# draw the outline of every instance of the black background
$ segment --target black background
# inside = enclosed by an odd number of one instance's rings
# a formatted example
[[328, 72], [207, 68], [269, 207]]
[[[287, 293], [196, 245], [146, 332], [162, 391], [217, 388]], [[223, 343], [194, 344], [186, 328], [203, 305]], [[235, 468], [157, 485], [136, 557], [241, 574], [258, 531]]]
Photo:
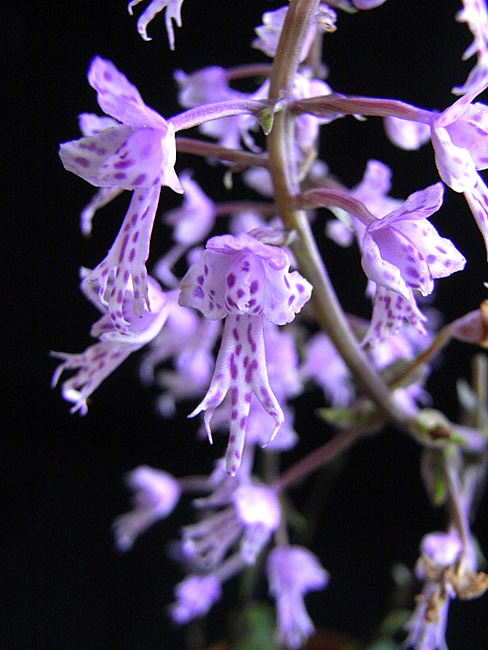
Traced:
[[[143, 462], [178, 474], [205, 473], [224, 448], [220, 438], [214, 448], [194, 438], [195, 425], [183, 417], [194, 406], [183, 404], [177, 422], [161, 420], [152, 411], [157, 392], [139, 387], [136, 359], [131, 359], [98, 389], [86, 418], [69, 415], [69, 406], [48, 385], [56, 363], [47, 355], [50, 349], [78, 352], [89, 344], [88, 330], [96, 315], [77, 290], [78, 266], [92, 266], [101, 260], [115, 235], [126, 205], [123, 197], [96, 216], [92, 240], [82, 240], [77, 217], [93, 189], [63, 170], [57, 156], [58, 143], [77, 137], [77, 113], [98, 111], [93, 90], [86, 84], [86, 70], [94, 53], [109, 58], [137, 85], [147, 103], [168, 116], [178, 111], [172, 70], [180, 67], [188, 72], [210, 64], [229, 66], [265, 58], [248, 47], [263, 10], [278, 8], [279, 2], [185, 0], [182, 29], [176, 28], [176, 52], [169, 51], [161, 16], [148, 27], [154, 41], [145, 44], [137, 34], [135, 19], [128, 16], [124, 1], [95, 0], [2, 3], [2, 58], [4, 110], [3, 153], [4, 180], [2, 225], [4, 360], [6, 423], [3, 429], [2, 474], [4, 489], [2, 566], [4, 595], [2, 632], [5, 648], [163, 648], [184, 648], [182, 633], [170, 624], [164, 612], [181, 573], [165, 556], [166, 546], [192, 514], [188, 505], [138, 540], [132, 552], [124, 555], [115, 552], [109, 526], [116, 515], [128, 509], [129, 499], [121, 479], [124, 473]], [[357, 445], [346, 468], [330, 489], [319, 534], [312, 545], [333, 577], [329, 589], [310, 599], [316, 625], [358, 635], [368, 634], [383, 617], [391, 588], [390, 568], [397, 561], [413, 566], [422, 534], [443, 527], [444, 517], [430, 508], [419, 478], [419, 449], [409, 440], [391, 431]], [[463, 82], [471, 66], [459, 60], [470, 39], [467, 28], [454, 22], [457, 1], [390, 0], [381, 8], [355, 16], [340, 14], [337, 33], [325, 38], [324, 59], [330, 67], [329, 83], [337, 91], [401, 98], [428, 108], [442, 108], [452, 101], [449, 88]], [[402, 197], [437, 180], [430, 147], [416, 153], [398, 151], [386, 141], [379, 120], [363, 125], [349, 118], [327, 128], [324, 141], [331, 170], [351, 186], [359, 181], [368, 158], [379, 158], [394, 168], [392, 195]], [[465, 272], [438, 283], [437, 302], [451, 319], [473, 309], [485, 295], [486, 266], [483, 242], [462, 199], [448, 190], [443, 212], [433, 219], [445, 236], [451, 236], [469, 261]], [[487, 598], [470, 603], [453, 603], [448, 640], [451, 649], [488, 648]], [[323, 246], [345, 308], [368, 315], [356, 251], [340, 251], [329, 242]], [[455, 378], [469, 375], [469, 358], [476, 350], [456, 344], [447, 351], [429, 387], [439, 407], [456, 417]], [[326, 434], [309, 413], [320, 401], [319, 394], [311, 394], [297, 419], [301, 438], [297, 454], [314, 447]], [[176, 169], [196, 166], [198, 179], [214, 198], [226, 198], [220, 167], [205, 172], [203, 164], [181, 156]], [[224, 607], [216, 606], [207, 628], [210, 641], [225, 637]], [[483, 501], [474, 530], [488, 549], [487, 501]], [[178, 198], [165, 188], [160, 210], [175, 206]], [[168, 233], [156, 228], [154, 248]]]

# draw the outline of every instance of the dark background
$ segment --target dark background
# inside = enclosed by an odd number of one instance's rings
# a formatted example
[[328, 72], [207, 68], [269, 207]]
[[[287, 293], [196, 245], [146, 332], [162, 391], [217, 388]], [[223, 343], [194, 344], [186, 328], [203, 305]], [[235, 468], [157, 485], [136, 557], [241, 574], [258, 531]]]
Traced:
[[[57, 157], [58, 143], [78, 136], [76, 114], [98, 111], [93, 90], [86, 83], [86, 70], [94, 53], [111, 59], [137, 85], [147, 103], [168, 117], [178, 110], [171, 70], [180, 67], [188, 72], [210, 64], [233, 65], [265, 58], [247, 46], [263, 11], [281, 6], [275, 2], [185, 0], [182, 29], [175, 28], [176, 52], [169, 52], [161, 15], [149, 27], [152, 43], [142, 42], [122, 0], [96, 0], [27, 2], [21, 0], [1, 6], [3, 35], [2, 59], [4, 108], [3, 151], [4, 180], [2, 224], [4, 360], [6, 422], [3, 428], [2, 474], [4, 489], [2, 571], [4, 648], [165, 649], [184, 648], [183, 634], [169, 623], [164, 608], [171, 602], [173, 585], [183, 576], [166, 557], [166, 546], [192, 514], [187, 504], [138, 540], [132, 552], [122, 556], [114, 550], [110, 527], [115, 516], [130, 507], [121, 476], [140, 463], [165, 468], [177, 474], [205, 473], [224, 448], [220, 438], [214, 448], [194, 438], [195, 423], [183, 418], [194, 406], [183, 404], [178, 422], [161, 420], [153, 412], [154, 390], [139, 387], [136, 359], [131, 359], [96, 391], [87, 417], [70, 416], [69, 407], [48, 385], [56, 363], [47, 355], [50, 349], [77, 352], [89, 345], [89, 328], [96, 315], [77, 290], [79, 265], [92, 266], [102, 259], [124, 215], [126, 196], [96, 216], [92, 240], [82, 240], [77, 215], [93, 193], [91, 187], [64, 171]], [[431, 510], [419, 477], [419, 450], [410, 440], [391, 431], [358, 445], [328, 494], [319, 534], [312, 545], [333, 577], [328, 590], [309, 599], [317, 626], [363, 636], [371, 633], [384, 616], [392, 586], [390, 568], [398, 561], [413, 567], [421, 535], [444, 526], [442, 513]], [[471, 40], [466, 27], [455, 23], [456, 1], [390, 0], [381, 8], [355, 16], [340, 14], [337, 33], [325, 39], [324, 59], [330, 67], [329, 84], [338, 91], [400, 98], [430, 108], [442, 108], [452, 101], [449, 88], [464, 81], [472, 63], [463, 64], [459, 57]], [[395, 168], [392, 195], [402, 197], [437, 180], [430, 147], [416, 153], [398, 151], [386, 141], [379, 120], [364, 125], [347, 118], [328, 128], [324, 137], [330, 170], [351, 186], [359, 181], [368, 158], [376, 157]], [[439, 283], [437, 299], [450, 319], [474, 308], [486, 296], [481, 283], [487, 279], [483, 242], [462, 199], [448, 190], [442, 216], [434, 218], [444, 236], [451, 236], [469, 261], [465, 272]], [[452, 649], [488, 648], [488, 599], [452, 605], [448, 642]], [[476, 349], [453, 345], [429, 386], [437, 405], [456, 417], [455, 379], [469, 376], [469, 358]], [[369, 308], [363, 297], [363, 283], [349, 278], [349, 268], [359, 277], [357, 251], [342, 251], [325, 242], [333, 276], [346, 307], [367, 316]], [[327, 433], [309, 414], [321, 402], [318, 393], [305, 398], [297, 426], [302, 436], [297, 453], [313, 448]], [[177, 169], [195, 165], [198, 179], [214, 198], [228, 198], [222, 187], [222, 167], [203, 172], [205, 166], [180, 156]], [[208, 638], [213, 641], [225, 637], [224, 608], [219, 604], [209, 617]], [[483, 501], [474, 530], [488, 549], [487, 502]], [[165, 189], [160, 211], [178, 204], [175, 196]], [[168, 233], [156, 228], [154, 247]], [[303, 487], [295, 493], [298, 500], [306, 494]]]

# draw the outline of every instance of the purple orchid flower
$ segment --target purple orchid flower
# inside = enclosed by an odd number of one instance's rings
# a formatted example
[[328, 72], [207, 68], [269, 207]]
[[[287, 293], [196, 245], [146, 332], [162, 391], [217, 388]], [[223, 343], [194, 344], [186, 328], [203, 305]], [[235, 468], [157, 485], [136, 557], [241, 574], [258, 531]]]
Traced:
[[126, 480], [129, 487], [134, 490], [133, 502], [135, 506], [133, 510], [116, 518], [113, 527], [117, 547], [122, 551], [129, 550], [137, 537], [155, 522], [168, 516], [174, 509], [180, 497], [181, 490], [177, 480], [166, 472], [146, 466], [140, 466], [129, 473]]
[[256, 396], [275, 423], [271, 440], [283, 422], [282, 410], [270, 386], [267, 372], [263, 324], [264, 318], [279, 326], [291, 322], [310, 297], [312, 286], [297, 272], [289, 272], [289, 258], [283, 249], [260, 242], [249, 234], [242, 233], [236, 236], [226, 235], [211, 238], [197, 262], [191, 266], [181, 283], [180, 304], [198, 309], [210, 320], [226, 318], [221, 346], [210, 386], [203, 400], [189, 416], [194, 416], [204, 410], [207, 435], [211, 441], [210, 418], [230, 390], [232, 406], [229, 443], [226, 458], [228, 472], [232, 475], [237, 472], [241, 459], [252, 394]]
[[307, 591], [323, 589], [328, 583], [328, 573], [324, 570], [315, 556], [305, 548], [298, 546], [280, 546], [273, 549], [270, 553], [267, 560], [267, 572], [270, 592], [276, 599], [278, 619], [278, 643], [292, 649], [299, 649], [314, 631], [314, 626], [305, 608], [303, 600], [304, 595]]
[[128, 322], [123, 316], [121, 308], [124, 293], [127, 288], [133, 288], [135, 314], [139, 315], [144, 307], [150, 309], [145, 262], [148, 258], [150, 239], [161, 188], [165, 185], [180, 193], [184, 191], [174, 171], [176, 152], [174, 129], [171, 124], [144, 103], [138, 91], [112, 63], [100, 57], [94, 57], [88, 73], [89, 84], [97, 91], [97, 99], [101, 108], [114, 119], [109, 122], [85, 115], [84, 130], [93, 134], [60, 145], [60, 156], [65, 167], [93, 185], [107, 189], [105, 193], [95, 200], [95, 208], [107, 202], [122, 190], [134, 191], [128, 211], [118, 235], [104, 260], [85, 278], [85, 283], [98, 283], [101, 301], [108, 306], [115, 328], [121, 331], [127, 331]]
[[157, 336], [164, 324], [171, 309], [177, 298], [177, 291], [163, 293], [156, 281], [149, 277], [148, 282], [148, 294], [152, 307], [152, 311], [143, 309], [138, 317], [134, 312], [134, 293], [128, 290], [124, 294], [121, 304], [121, 311], [128, 324], [127, 330], [123, 333], [115, 327], [112, 319], [105, 306], [99, 299], [99, 292], [91, 285], [86, 286], [82, 280], [82, 289], [88, 297], [104, 314], [91, 328], [91, 336], [99, 338], [99, 342], [89, 347], [81, 354], [53, 352], [52, 356], [63, 360], [53, 376], [52, 386], [54, 387], [65, 370], [77, 370], [76, 374], [62, 383], [62, 394], [66, 400], [75, 403], [70, 412], [78, 411], [84, 416], [87, 412], [87, 399], [101, 383], [108, 376], [131, 354], [145, 345]]

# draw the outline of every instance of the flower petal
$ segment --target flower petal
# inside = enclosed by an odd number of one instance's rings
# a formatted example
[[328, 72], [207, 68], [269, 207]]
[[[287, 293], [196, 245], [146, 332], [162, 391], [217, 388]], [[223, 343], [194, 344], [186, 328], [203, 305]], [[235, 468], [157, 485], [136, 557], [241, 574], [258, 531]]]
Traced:
[[[100, 187], [111, 187], [115, 184], [110, 180], [103, 180], [100, 176], [100, 169], [105, 161], [112, 156], [123, 146], [134, 131], [129, 127], [120, 125], [115, 127], [109, 128], [96, 135], [84, 137], [76, 140], [65, 142], [60, 145], [59, 154], [65, 168], [93, 185]], [[117, 187], [123, 187], [123, 183], [117, 183]]]
[[145, 129], [140, 129], [132, 133], [113, 155], [107, 158], [100, 167], [98, 176], [103, 186], [116, 186], [131, 190], [141, 187], [149, 187], [159, 185], [167, 185], [177, 192], [182, 193], [183, 189], [173, 169], [176, 159], [176, 150], [173, 126], [165, 125], [161, 130]]
[[126, 332], [129, 324], [124, 316], [122, 308], [125, 292], [129, 288], [133, 289], [135, 314], [139, 315], [145, 305], [150, 310], [147, 288], [147, 274], [145, 263], [148, 257], [151, 233], [160, 193], [160, 188], [135, 190], [128, 211], [121, 228], [113, 244], [104, 260], [84, 279], [84, 283], [98, 282], [100, 301], [107, 306], [115, 328], [122, 332]]
[[88, 73], [88, 80], [90, 84], [97, 92], [97, 101], [104, 112], [122, 123], [136, 128], [149, 127], [156, 129], [164, 128], [166, 122], [158, 113], [146, 105], [137, 89], [115, 66], [111, 61], [96, 56], [91, 63]]

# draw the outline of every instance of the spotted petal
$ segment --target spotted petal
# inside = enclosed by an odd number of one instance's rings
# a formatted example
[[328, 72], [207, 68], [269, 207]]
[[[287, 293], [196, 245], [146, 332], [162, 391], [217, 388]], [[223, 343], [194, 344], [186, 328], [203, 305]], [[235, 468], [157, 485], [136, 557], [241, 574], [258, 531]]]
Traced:
[[417, 306], [412, 290], [409, 290], [406, 297], [402, 296], [384, 287], [378, 285], [375, 292], [372, 320], [369, 328], [363, 340], [363, 344], [369, 343], [372, 347], [376, 342], [381, 341], [388, 332], [395, 333], [399, 330], [404, 321], [408, 321], [421, 334], [427, 334], [423, 324], [427, 319], [420, 311]]
[[244, 442], [252, 395], [254, 393], [266, 411], [274, 420], [275, 425], [269, 441], [271, 442], [283, 422], [284, 417], [280, 406], [269, 384], [266, 366], [262, 316], [248, 316], [230, 315], [226, 318], [222, 341], [211, 383], [206, 395], [202, 401], [188, 417], [192, 417], [205, 410], [204, 420], [207, 433], [211, 441], [210, 421], [215, 410], [222, 402], [230, 390], [231, 416], [229, 442], [226, 455], [226, 468], [228, 474], [235, 475], [241, 463]]
[[447, 129], [439, 127], [433, 127], [431, 134], [432, 144], [434, 148], [436, 165], [440, 176], [443, 181], [456, 192], [461, 192], [472, 189], [476, 182], [476, 169], [475, 164], [468, 150], [454, 145]]
[[147, 272], [145, 266], [149, 253], [150, 239], [161, 188], [156, 188], [136, 190], [133, 195], [128, 211], [118, 235], [104, 260], [84, 279], [84, 283], [98, 282], [100, 300], [108, 307], [115, 328], [123, 332], [127, 332], [128, 322], [124, 315], [122, 308], [125, 292], [129, 288], [133, 289], [135, 314], [139, 315], [144, 306], [150, 309], [147, 291]]
[[158, 113], [146, 105], [137, 89], [115, 66], [112, 62], [98, 56], [93, 59], [88, 72], [88, 80], [90, 84], [97, 92], [97, 101], [104, 112], [122, 123], [136, 128], [147, 127], [157, 129], [164, 128], [166, 122]]
[[[109, 128], [96, 135], [84, 137], [76, 140], [66, 142], [60, 145], [59, 154], [65, 168], [97, 187], [112, 187], [114, 183], [110, 180], [104, 180], [100, 174], [100, 169], [105, 161], [116, 153], [127, 141], [134, 132], [131, 127], [119, 126]], [[118, 187], [123, 187], [122, 183], [117, 183]]]
[[484, 181], [478, 173], [478, 179], [474, 188], [465, 191], [464, 195], [479, 228], [484, 240], [486, 249], [488, 256], [488, 189]]
[[100, 168], [98, 175], [104, 186], [118, 186], [127, 189], [132, 189], [162, 185], [170, 186], [174, 191], [182, 193], [183, 189], [174, 171], [174, 166], [176, 159], [176, 150], [173, 126], [164, 124], [162, 129], [156, 131], [152, 129], [140, 129], [130, 135], [115, 153], [104, 161]]

